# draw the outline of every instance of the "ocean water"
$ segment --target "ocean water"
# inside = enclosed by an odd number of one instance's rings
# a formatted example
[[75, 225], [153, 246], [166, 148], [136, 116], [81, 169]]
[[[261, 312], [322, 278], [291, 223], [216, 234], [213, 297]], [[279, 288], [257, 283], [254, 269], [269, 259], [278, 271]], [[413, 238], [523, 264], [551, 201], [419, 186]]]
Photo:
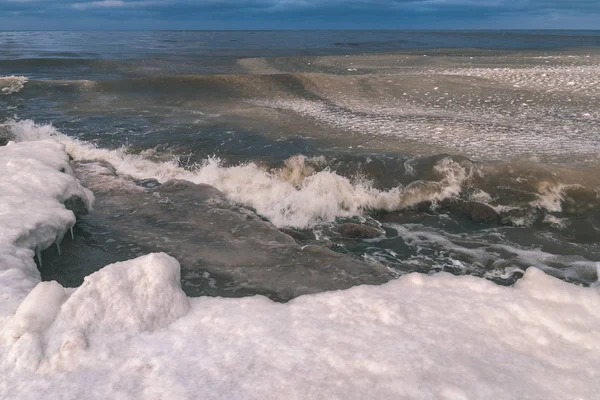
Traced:
[[0, 140], [28, 141], [52, 136], [66, 145], [78, 178], [96, 194], [95, 210], [79, 219], [73, 240], [65, 239], [61, 255], [53, 246], [42, 253], [42, 278], [77, 287], [85, 277], [106, 264], [163, 250], [182, 262], [182, 286], [188, 295], [242, 296], [260, 293], [282, 302], [302, 294], [368, 283], [381, 283], [410, 272], [467, 274], [483, 277], [501, 285], [513, 285], [530, 265], [579, 286], [596, 284], [600, 262], [600, 68], [600, 31], [389, 32], [331, 32], [0, 32]]

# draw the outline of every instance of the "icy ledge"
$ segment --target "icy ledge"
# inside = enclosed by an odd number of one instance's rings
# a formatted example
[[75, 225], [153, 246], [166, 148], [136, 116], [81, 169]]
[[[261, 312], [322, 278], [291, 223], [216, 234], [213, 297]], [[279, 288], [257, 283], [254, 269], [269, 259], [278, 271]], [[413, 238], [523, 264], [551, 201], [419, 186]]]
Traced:
[[551, 277], [532, 267], [513, 288], [501, 287], [476, 277], [458, 277], [443, 273], [432, 276], [413, 274], [380, 286], [360, 286], [346, 290], [299, 297], [283, 305], [259, 296], [240, 299], [208, 298], [186, 299], [179, 286], [179, 262], [165, 254], [151, 254], [126, 262], [113, 264], [89, 276], [79, 289], [66, 289], [54, 282], [40, 282], [32, 260], [34, 247], [51, 243], [67, 231], [75, 219], [59, 202], [75, 194], [89, 196], [71, 175], [59, 172], [68, 162], [61, 146], [52, 142], [31, 142], [0, 149], [1, 166], [11, 172], [2, 176], [0, 240], [2, 244], [0, 343], [0, 399], [103, 399], [112, 398], [135, 399], [282, 399], [338, 398], [483, 399], [597, 399], [600, 391], [600, 295], [596, 289], [577, 287]]
[[0, 147], [0, 303], [0, 318], [12, 313], [22, 299], [41, 278], [34, 261], [34, 255], [39, 255], [42, 250], [54, 244], [59, 246], [64, 236], [76, 222], [74, 212], [66, 208], [65, 203], [82, 212], [90, 209], [93, 202], [93, 194], [82, 186], [73, 175], [64, 146], [53, 140], [41, 140], [36, 142], [20, 143], [9, 142], [6, 146]]

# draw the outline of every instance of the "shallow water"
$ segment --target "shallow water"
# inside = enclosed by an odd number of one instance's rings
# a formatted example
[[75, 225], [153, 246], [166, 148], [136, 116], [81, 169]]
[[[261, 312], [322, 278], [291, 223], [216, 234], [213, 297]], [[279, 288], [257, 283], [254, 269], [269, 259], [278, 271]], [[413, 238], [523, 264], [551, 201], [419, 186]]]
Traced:
[[[62, 257], [47, 249], [41, 275], [73, 287], [101, 265], [154, 251], [166, 251], [181, 261], [183, 286], [188, 294], [237, 296], [258, 293], [283, 301], [302, 294], [366, 283], [378, 283], [410, 271], [473, 274], [507, 285], [514, 283], [531, 264], [576, 284], [594, 284], [598, 278], [600, 230], [600, 115], [596, 109], [600, 95], [598, 32], [528, 32], [478, 33], [385, 32], [273, 33], [266, 32], [102, 33], [50, 33], [40, 42], [35, 33], [4, 33], [0, 33], [0, 75], [26, 76], [29, 80], [0, 77], [0, 135], [25, 140], [53, 135], [66, 144], [79, 178], [98, 195], [97, 209], [78, 223], [76, 240], [65, 244]], [[215, 204], [201, 196], [204, 186], [160, 186], [172, 179], [214, 186], [225, 196]], [[367, 227], [349, 232], [347, 223]], [[309, 245], [310, 255], [300, 253]]]

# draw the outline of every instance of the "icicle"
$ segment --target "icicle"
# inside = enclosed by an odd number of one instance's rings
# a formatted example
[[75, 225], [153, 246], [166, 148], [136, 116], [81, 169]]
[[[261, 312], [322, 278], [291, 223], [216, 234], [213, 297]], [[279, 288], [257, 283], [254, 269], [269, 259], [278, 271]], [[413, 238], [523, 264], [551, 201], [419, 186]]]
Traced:
[[61, 249], [60, 244], [61, 246], [62, 241], [64, 238], [64, 233], [66, 232], [64, 232], [58, 237], [57, 237], [54, 243], [56, 245], [59, 257], [61, 254]]
[[70, 230], [71, 237], [74, 241], [74, 235], [73, 228], [71, 225]]
[[41, 269], [43, 265], [42, 262], [41, 249], [40, 249], [36, 247], [35, 251], [37, 260], [40, 267]]

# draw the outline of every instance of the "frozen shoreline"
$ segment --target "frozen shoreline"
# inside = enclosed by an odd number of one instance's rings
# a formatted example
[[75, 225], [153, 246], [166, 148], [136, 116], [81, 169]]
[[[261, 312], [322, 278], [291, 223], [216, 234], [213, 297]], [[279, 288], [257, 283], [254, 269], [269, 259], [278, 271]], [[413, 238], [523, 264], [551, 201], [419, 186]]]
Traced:
[[433, 398], [454, 399], [477, 398], [597, 398], [600, 353], [600, 295], [596, 288], [581, 288], [550, 277], [532, 267], [514, 287], [500, 287], [483, 279], [442, 273], [431, 276], [412, 274], [380, 286], [359, 286], [346, 290], [303, 296], [281, 305], [260, 296], [238, 299], [210, 298], [185, 298], [179, 284], [179, 262], [164, 254], [153, 254], [108, 266], [89, 276], [81, 287], [72, 290], [51, 282], [41, 282], [33, 258], [36, 249], [57, 243], [75, 222], [74, 215], [60, 203], [75, 195], [87, 200], [90, 207], [93, 196], [71, 175], [64, 146], [52, 140], [15, 143], [0, 149], [1, 166], [6, 170], [2, 180], [0, 254], [0, 397], [18, 399], [55, 398], [177, 398]]

